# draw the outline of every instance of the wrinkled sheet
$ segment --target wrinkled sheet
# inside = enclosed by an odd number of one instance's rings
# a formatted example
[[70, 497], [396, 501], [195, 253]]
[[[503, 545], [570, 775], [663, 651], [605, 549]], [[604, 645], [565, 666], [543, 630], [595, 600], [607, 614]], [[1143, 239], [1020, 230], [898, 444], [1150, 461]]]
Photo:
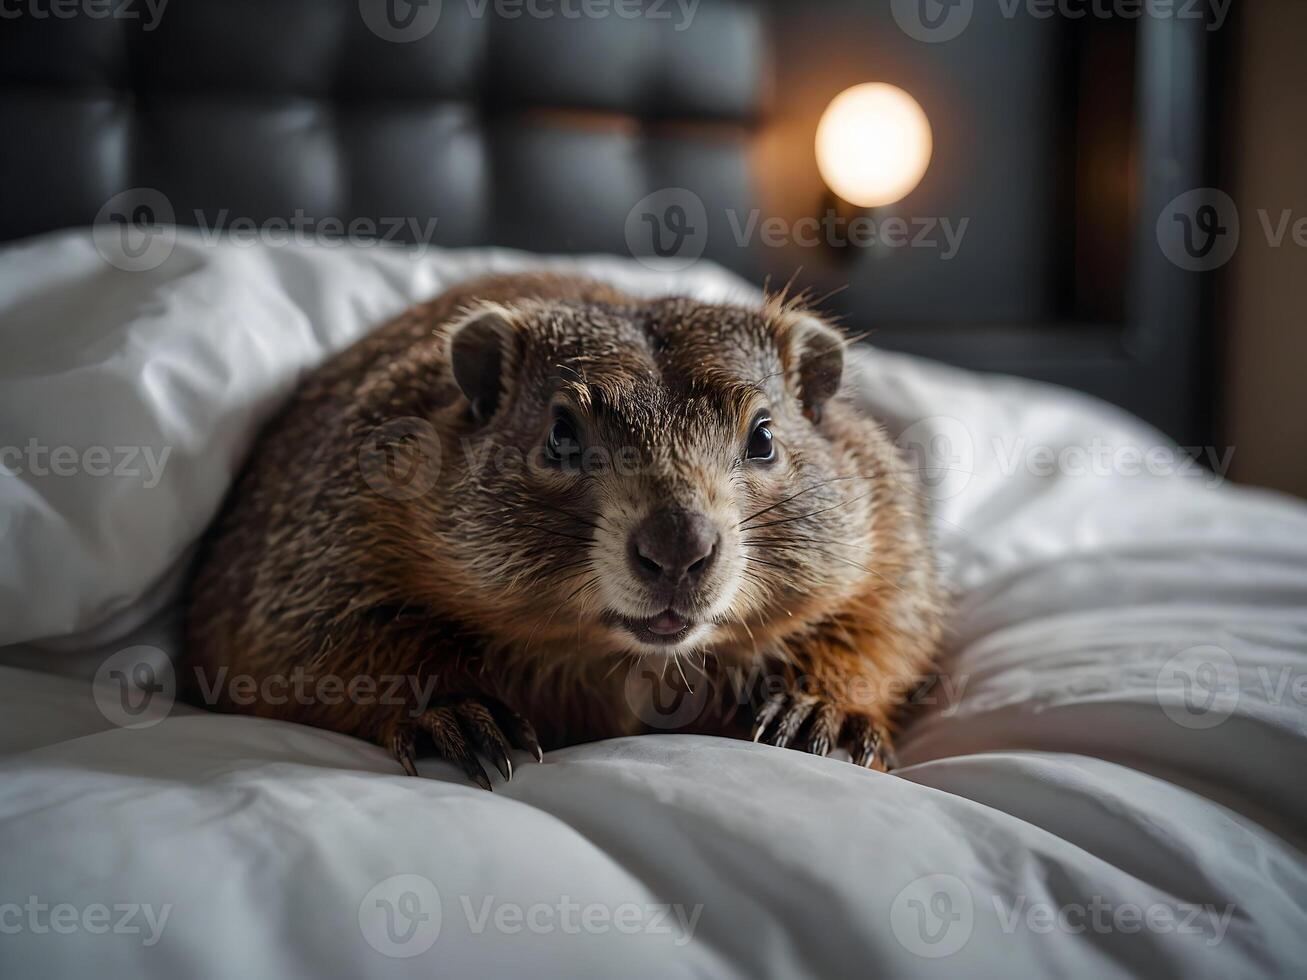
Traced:
[[[702, 736], [642, 736], [559, 750], [486, 793], [432, 760], [411, 780], [378, 748], [341, 735], [271, 721], [211, 715], [178, 705], [148, 727], [123, 728], [91, 676], [118, 650], [145, 642], [175, 656], [177, 573], [256, 428], [301, 372], [388, 314], [464, 275], [536, 261], [507, 253], [430, 253], [417, 259], [378, 249], [207, 247], [183, 233], [171, 261], [152, 274], [120, 274], [99, 261], [86, 234], [68, 232], [0, 251], [0, 349], [15, 355], [1, 368], [0, 446], [34, 432], [53, 444], [111, 438], [120, 400], [140, 396], [139, 424], [179, 449], [144, 513], [131, 487], [0, 479], [0, 580], [6, 640], [0, 687], [0, 975], [129, 977], [736, 976], [1302, 976], [1307, 946], [1307, 506], [1166, 462], [1168, 442], [1120, 412], [1069, 392], [868, 350], [851, 360], [851, 389], [917, 459], [932, 499], [942, 565], [957, 597], [939, 677], [900, 742], [901, 769], [893, 776], [776, 748]], [[678, 285], [709, 295], [749, 294], [706, 266], [686, 280], [611, 260], [554, 260], [655, 292]], [[172, 354], [142, 354], [147, 336]]]

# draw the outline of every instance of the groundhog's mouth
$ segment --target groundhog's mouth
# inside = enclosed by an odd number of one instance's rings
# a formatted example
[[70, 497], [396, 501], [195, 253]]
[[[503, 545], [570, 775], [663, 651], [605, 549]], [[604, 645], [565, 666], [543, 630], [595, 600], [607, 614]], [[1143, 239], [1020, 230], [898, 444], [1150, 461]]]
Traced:
[[653, 645], [673, 645], [683, 641], [696, 625], [670, 608], [648, 618], [640, 619], [614, 614], [612, 618], [615, 623], [623, 627], [642, 643]]

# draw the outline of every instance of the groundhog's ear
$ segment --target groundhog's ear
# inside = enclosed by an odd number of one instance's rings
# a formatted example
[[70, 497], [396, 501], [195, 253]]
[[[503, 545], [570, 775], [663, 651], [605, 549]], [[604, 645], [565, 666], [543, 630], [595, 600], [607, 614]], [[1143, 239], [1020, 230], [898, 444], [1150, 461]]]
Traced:
[[450, 329], [449, 356], [455, 382], [469, 401], [472, 413], [480, 421], [491, 418], [504, 402], [517, 368], [519, 336], [505, 309], [497, 307], [483, 307], [474, 310]]
[[782, 355], [787, 375], [796, 386], [805, 412], [814, 422], [820, 420], [824, 404], [839, 391], [843, 376], [845, 340], [840, 333], [813, 314], [802, 312], [794, 312], [789, 315], [783, 334]]

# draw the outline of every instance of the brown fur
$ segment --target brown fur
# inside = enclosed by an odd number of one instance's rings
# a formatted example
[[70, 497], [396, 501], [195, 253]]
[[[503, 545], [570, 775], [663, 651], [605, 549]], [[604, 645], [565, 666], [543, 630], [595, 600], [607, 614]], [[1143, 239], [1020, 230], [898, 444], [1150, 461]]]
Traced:
[[[732, 597], [723, 609], [696, 597], [711, 633], [666, 670], [706, 677], [720, 696], [689, 728], [734, 733], [728, 671], [756, 669], [779, 676], [792, 693], [782, 714], [790, 743], [801, 726], [810, 751], [880, 739], [915, 682], [927, 671], [939, 637], [940, 605], [924, 519], [911, 475], [884, 431], [838, 396], [818, 405], [814, 392], [837, 381], [842, 358], [820, 342], [836, 335], [793, 304], [773, 299], [762, 310], [673, 299], [640, 301], [600, 284], [570, 277], [523, 275], [470, 282], [401, 315], [318, 369], [263, 433], [202, 550], [192, 587], [188, 626], [191, 691], [217, 708], [293, 720], [371, 739], [403, 756], [406, 724], [428, 704], [379, 705], [376, 698], [235, 699], [225, 681], [247, 674], [256, 682], [293, 677], [410, 678], [419, 690], [429, 683], [439, 704], [459, 696], [495, 698], [534, 722], [546, 747], [643, 730], [620, 668], [635, 652], [603, 614], [614, 603], [634, 609], [642, 599], [621, 570], [628, 527], [657, 501], [676, 500], [711, 511], [723, 524], [723, 553], [709, 590]], [[364, 480], [359, 452], [375, 428], [402, 417], [427, 420], [439, 441], [439, 476], [432, 490], [407, 500], [378, 492]], [[479, 419], [450, 373], [450, 331], [487, 309], [512, 324], [502, 403], [489, 419]], [[602, 462], [582, 475], [513, 462], [541, 445], [550, 426], [550, 401], [562, 398], [585, 419], [589, 441], [637, 462], [628, 472]], [[769, 406], [781, 458], [768, 467], [739, 460], [757, 406]], [[427, 736], [445, 738], [437, 722], [427, 720]]]

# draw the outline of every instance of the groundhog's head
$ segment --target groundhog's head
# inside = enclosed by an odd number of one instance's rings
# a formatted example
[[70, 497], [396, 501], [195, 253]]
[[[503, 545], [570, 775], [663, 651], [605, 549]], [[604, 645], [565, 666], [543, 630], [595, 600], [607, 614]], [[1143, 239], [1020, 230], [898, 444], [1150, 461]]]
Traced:
[[477, 627], [518, 646], [565, 644], [582, 656], [752, 648], [793, 630], [848, 598], [869, 544], [870, 486], [848, 437], [854, 422], [837, 400], [844, 364], [842, 336], [814, 316], [779, 301], [754, 309], [671, 298], [623, 308], [543, 302], [475, 306], [448, 329], [449, 359], [461, 397], [444, 458], [456, 468], [442, 523], [442, 561], [451, 561]]

